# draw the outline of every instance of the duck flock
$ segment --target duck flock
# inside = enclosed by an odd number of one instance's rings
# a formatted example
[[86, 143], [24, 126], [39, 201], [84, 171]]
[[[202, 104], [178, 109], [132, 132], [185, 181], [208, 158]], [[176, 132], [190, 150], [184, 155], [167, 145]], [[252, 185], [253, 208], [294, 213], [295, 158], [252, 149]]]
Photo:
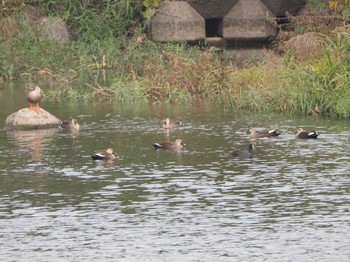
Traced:
[[[176, 139], [175, 141], [165, 141], [152, 143], [155, 150], [159, 149], [166, 150], [182, 150], [186, 144], [180, 139]], [[255, 139], [269, 137], [278, 137], [281, 133], [278, 132], [278, 130], [259, 130], [259, 131], [252, 127], [249, 130], [249, 139]], [[109, 160], [117, 158], [112, 148], [108, 148], [108, 149], [94, 153], [91, 156], [93, 160]], [[295, 137], [298, 139], [316, 139], [319, 135], [319, 133], [315, 131], [307, 131], [299, 127], [295, 133]], [[77, 131], [81, 128], [76, 118], [72, 118], [68, 120], [61, 123], [61, 128], [65, 130], [72, 131]], [[232, 156], [237, 157], [242, 157], [249, 158], [253, 157], [254, 145], [249, 143], [247, 151], [243, 150], [236, 150], [231, 153]], [[173, 129], [181, 126], [183, 124], [179, 121], [170, 120], [168, 117], [163, 123], [162, 126], [165, 129]]]
[[[185, 145], [181, 139], [177, 139], [174, 141], [165, 141], [153, 143], [154, 149], [173, 150], [182, 150]], [[27, 100], [30, 104], [29, 108], [32, 110], [39, 110], [40, 108], [39, 104], [41, 96], [41, 90], [38, 86], [28, 93]], [[253, 127], [249, 129], [249, 135], [250, 139], [253, 139], [269, 137], [276, 137], [281, 134], [276, 130], [257, 130]], [[117, 158], [111, 147], [103, 151], [93, 153], [91, 156], [93, 160], [111, 160]], [[315, 139], [320, 135], [315, 131], [306, 131], [299, 127], [295, 133], [295, 137], [299, 139]], [[77, 131], [81, 128], [76, 118], [70, 118], [70, 120], [63, 121], [61, 124], [61, 128], [65, 130], [72, 131]], [[247, 151], [236, 150], [231, 153], [232, 156], [237, 157], [242, 157], [251, 158], [253, 155], [254, 145], [249, 143]], [[162, 125], [163, 129], [173, 129], [181, 126], [183, 122], [166, 118]]]

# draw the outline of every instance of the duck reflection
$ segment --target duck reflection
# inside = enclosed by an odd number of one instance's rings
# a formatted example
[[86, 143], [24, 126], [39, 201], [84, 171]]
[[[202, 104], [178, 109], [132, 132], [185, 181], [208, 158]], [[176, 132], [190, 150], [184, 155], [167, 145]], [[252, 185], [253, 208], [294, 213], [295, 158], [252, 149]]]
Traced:
[[176, 128], [181, 126], [182, 124], [182, 122], [177, 120], [171, 120], [168, 118], [167, 118], [162, 122], [162, 126], [164, 130], [165, 138], [168, 139], [169, 139], [170, 133], [173, 129], [177, 129]]
[[21, 147], [24, 147], [31, 150], [32, 157], [34, 161], [39, 161], [43, 159], [43, 150], [46, 144], [48, 144], [58, 132], [58, 129], [54, 128], [46, 129], [24, 130], [8, 130], [7, 133], [8, 140]]
[[171, 130], [169, 129], [164, 129], [164, 136], [167, 141], [170, 137]]

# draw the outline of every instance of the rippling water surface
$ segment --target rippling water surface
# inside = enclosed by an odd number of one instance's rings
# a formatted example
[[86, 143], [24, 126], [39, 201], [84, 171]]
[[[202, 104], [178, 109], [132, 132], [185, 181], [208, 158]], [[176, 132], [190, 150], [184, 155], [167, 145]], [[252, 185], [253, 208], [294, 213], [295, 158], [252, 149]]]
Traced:
[[[341, 120], [236, 112], [211, 104], [181, 105], [137, 104], [50, 104], [44, 102], [43, 107], [63, 120], [76, 115], [81, 125], [80, 133], [66, 133], [56, 129], [17, 132], [2, 130], [0, 134], [0, 260], [5, 261], [330, 261], [350, 261], [350, 169], [349, 122]], [[283, 133], [277, 138], [251, 141], [256, 147], [253, 159], [234, 158], [229, 155], [235, 149], [246, 149], [249, 143], [246, 131], [251, 125], [260, 128], [277, 128]], [[182, 138], [186, 144], [185, 150], [178, 152], [154, 151], [151, 143]], [[119, 154], [115, 162], [92, 161], [89, 154], [110, 147]], [[319, 131], [321, 136], [316, 140], [296, 140], [292, 134], [298, 126]], [[166, 116], [183, 121], [183, 127], [166, 132], [161, 127], [161, 122]], [[0, 119], [3, 124], [7, 115], [27, 105], [19, 99], [16, 103], [5, 106], [0, 115]]]

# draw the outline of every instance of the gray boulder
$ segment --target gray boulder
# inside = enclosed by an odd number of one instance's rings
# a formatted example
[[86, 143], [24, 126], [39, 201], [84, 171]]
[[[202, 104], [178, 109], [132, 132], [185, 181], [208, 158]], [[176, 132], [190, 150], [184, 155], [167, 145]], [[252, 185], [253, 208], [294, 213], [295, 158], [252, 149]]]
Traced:
[[41, 36], [57, 42], [63, 44], [61, 43], [66, 43], [70, 41], [70, 36], [67, 24], [64, 22], [62, 18], [56, 17], [42, 17], [37, 21], [36, 25], [36, 29], [37, 31]]
[[27, 5], [22, 8], [21, 15], [28, 23], [33, 30], [41, 37], [61, 44], [66, 43], [70, 41], [71, 37], [68, 26], [62, 18], [58, 17], [54, 17], [42, 16], [38, 8], [28, 5]]
[[9, 115], [6, 119], [5, 126], [8, 129], [17, 129], [21, 130], [36, 129], [50, 128], [60, 126], [61, 120], [54, 116], [52, 114], [41, 108], [37, 111], [31, 110], [27, 107]]

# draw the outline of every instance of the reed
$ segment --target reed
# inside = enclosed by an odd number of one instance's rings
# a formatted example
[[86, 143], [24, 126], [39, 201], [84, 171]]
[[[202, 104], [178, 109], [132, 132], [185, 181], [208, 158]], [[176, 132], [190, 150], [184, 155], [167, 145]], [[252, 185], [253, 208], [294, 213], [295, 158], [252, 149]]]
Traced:
[[276, 107], [283, 111], [298, 112], [306, 114], [328, 114], [335, 115], [347, 118], [350, 116], [350, 110], [348, 94], [349, 94], [348, 87], [350, 83], [347, 69], [350, 65], [346, 54], [349, 50], [350, 46], [350, 39], [348, 34], [344, 34], [341, 45], [337, 44], [337, 39], [328, 38], [329, 43], [327, 47], [318, 58], [311, 60], [306, 63], [293, 63], [290, 67], [283, 70], [285, 78], [283, 89], [277, 89], [282, 102], [278, 103], [278, 99], [274, 100], [279, 105]]
[[70, 25], [76, 39], [84, 41], [93, 42], [97, 39], [108, 39], [111, 37], [125, 36], [127, 32], [132, 33], [133, 29], [138, 27], [142, 16], [141, 9], [142, 5], [139, 1], [127, 0], [93, 1], [68, 0], [56, 1], [39, 1], [35, 1], [40, 10], [50, 16], [58, 16], [63, 18]]
[[[282, 56], [267, 51], [263, 60], [240, 66], [230, 62], [225, 52], [218, 54], [196, 46], [190, 46], [185, 43], [159, 44], [148, 41], [144, 35], [141, 27], [134, 27], [135, 23], [127, 20], [139, 11], [133, 8], [134, 2], [111, 1], [92, 7], [87, 2], [74, 4], [69, 1], [39, 1], [43, 9], [60, 14], [65, 14], [68, 21], [73, 21], [81, 31], [75, 31], [76, 40], [66, 44], [58, 44], [41, 38], [22, 20], [18, 17], [12, 33], [10, 43], [4, 35], [0, 34], [1, 48], [0, 77], [8, 79], [23, 78], [28, 85], [32, 83], [42, 84], [45, 88], [46, 99], [58, 100], [63, 98], [77, 101], [104, 100], [116, 100], [126, 102], [134, 102], [139, 101], [179, 103], [203, 100], [212, 100], [226, 107], [255, 111], [277, 111], [293, 114], [297, 113], [317, 115], [328, 114], [349, 118], [350, 114], [349, 67], [350, 35], [342, 31], [325, 37], [320, 34], [309, 34], [310, 39], [300, 38], [290, 42], [290, 47], [314, 47], [318, 50], [313, 56], [301, 60], [297, 53], [288, 51]], [[112, 17], [112, 9], [122, 4], [123, 11], [118, 15], [126, 24], [116, 31], [94, 32], [98, 28], [84, 28], [78, 25], [103, 11]], [[83, 7], [89, 9], [87, 14], [80, 13]], [[125, 35], [131, 27], [133, 31], [131, 35]]]

